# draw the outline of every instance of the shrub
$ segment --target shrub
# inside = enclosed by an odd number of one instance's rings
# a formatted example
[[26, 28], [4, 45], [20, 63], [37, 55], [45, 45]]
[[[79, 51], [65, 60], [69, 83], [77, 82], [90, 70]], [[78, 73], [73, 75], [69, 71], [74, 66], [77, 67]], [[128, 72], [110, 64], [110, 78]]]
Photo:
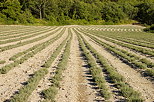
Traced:
[[110, 99], [111, 95], [112, 94], [107, 91], [108, 89], [106, 87], [106, 90], [104, 86], [104, 89], [101, 89], [100, 92], [102, 96], [106, 99]]
[[57, 88], [54, 86], [52, 86], [48, 89], [42, 91], [44, 92], [42, 92], [44, 96], [44, 98], [50, 100], [52, 102], [54, 101], [55, 97], [55, 96], [58, 92]]
[[0, 64], [3, 64], [7, 62], [3, 60], [2, 60], [1, 59]]
[[141, 62], [133, 61], [135, 62], [132, 62], [136, 67], [142, 69], [146, 69], [147, 67], [147, 65]]
[[144, 29], [145, 32], [149, 32], [154, 33], [154, 24], [152, 25], [151, 26]]
[[154, 77], [154, 69], [146, 69], [145, 74], [149, 76]]
[[139, 98], [133, 97], [131, 97], [126, 101], [131, 102], [144, 102], [144, 100]]

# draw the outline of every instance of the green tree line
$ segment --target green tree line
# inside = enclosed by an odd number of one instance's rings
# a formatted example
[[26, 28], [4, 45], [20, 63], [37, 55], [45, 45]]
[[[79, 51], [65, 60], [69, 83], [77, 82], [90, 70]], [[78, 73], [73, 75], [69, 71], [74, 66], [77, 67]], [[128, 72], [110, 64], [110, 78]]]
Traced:
[[154, 1], [152, 0], [0, 0], [0, 24], [41, 24], [59, 25], [68, 24], [108, 24], [123, 23], [127, 23], [133, 20], [138, 21], [142, 23], [150, 25], [154, 24]]

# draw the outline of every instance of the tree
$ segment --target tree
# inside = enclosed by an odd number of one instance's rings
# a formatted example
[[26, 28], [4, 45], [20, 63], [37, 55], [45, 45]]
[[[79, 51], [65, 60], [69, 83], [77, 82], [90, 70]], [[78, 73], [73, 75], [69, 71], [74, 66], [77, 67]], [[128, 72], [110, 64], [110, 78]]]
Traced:
[[22, 8], [20, 8], [24, 11], [28, 9], [29, 7], [29, 0], [19, 0], [20, 4]]
[[112, 2], [107, 2], [109, 3], [105, 3], [103, 7], [101, 12], [102, 14], [102, 19], [103, 19], [108, 22], [112, 22], [116, 23], [120, 21], [121, 20], [125, 19], [126, 18], [126, 14], [125, 14], [120, 6], [121, 5], [116, 4], [118, 3]]
[[127, 2], [123, 2], [125, 3], [120, 3], [121, 6], [123, 11], [128, 17], [130, 19], [134, 19], [135, 16], [136, 18], [138, 11], [138, 9], [139, 8], [135, 7], [129, 3]]
[[17, 21], [20, 14], [21, 10], [20, 2], [17, 0], [8, 0], [3, 3], [3, 8], [1, 12], [6, 15], [6, 17], [11, 19], [15, 21]]
[[143, 3], [142, 3], [137, 6], [139, 10], [137, 15], [137, 19], [141, 22], [144, 23], [149, 24], [151, 24], [149, 25], [154, 24], [154, 18], [153, 20], [154, 14], [154, 3], [150, 2], [145, 2]]
[[[50, 5], [50, 0], [30, 0], [29, 3], [30, 10], [31, 10], [34, 15], [36, 15], [37, 18], [39, 16], [40, 19], [44, 18], [45, 16], [46, 11], [45, 13], [45, 11], [48, 5], [49, 3]], [[39, 15], [38, 16], [38, 14], [39, 14]]]

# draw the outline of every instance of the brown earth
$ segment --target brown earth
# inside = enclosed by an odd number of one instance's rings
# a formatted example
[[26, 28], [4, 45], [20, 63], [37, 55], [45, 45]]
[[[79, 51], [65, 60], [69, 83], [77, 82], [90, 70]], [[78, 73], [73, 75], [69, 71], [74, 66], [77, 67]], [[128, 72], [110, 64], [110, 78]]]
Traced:
[[[67, 68], [63, 73], [63, 78], [61, 82], [60, 83], [60, 87], [57, 94], [56, 99], [57, 102], [104, 102], [104, 98], [103, 98], [99, 95], [97, 87], [93, 81], [92, 82], [92, 77], [90, 73], [89, 74], [89, 69], [86, 62], [81, 55], [82, 52], [80, 51], [77, 36], [73, 30], [71, 30], [73, 34], [73, 38], [71, 42], [71, 47], [68, 65], [67, 64]], [[83, 27], [85, 26], [80, 26], [74, 25], [72, 26], [63, 26], [60, 28], [64, 28], [66, 27], [67, 29], [61, 38], [56, 41], [43, 50], [38, 53], [33, 57], [29, 59], [19, 66], [11, 70], [6, 74], [0, 75], [0, 102], [2, 102], [9, 98], [23, 86], [24, 82], [25, 82], [29, 79], [29, 75], [40, 69], [42, 64], [44, 63], [53, 52], [67, 36], [68, 34], [68, 28]], [[91, 45], [105, 58], [109, 61], [107, 62], [112, 65], [117, 71], [119, 73], [125, 78], [127, 83], [135, 90], [141, 93], [146, 102], [152, 102], [154, 99], [154, 86], [152, 82], [141, 76], [142, 75], [132, 68], [121, 61], [119, 59], [108, 52], [102, 47], [97, 44], [93, 41], [87, 36], [82, 34], [83, 36], [88, 42]], [[43, 99], [40, 95], [41, 91], [48, 88], [51, 84], [49, 80], [54, 74], [55, 69], [59, 61], [60, 56], [63, 53], [64, 47], [60, 54], [55, 60], [49, 69], [49, 73], [41, 80], [36, 88], [29, 97], [28, 102], [39, 102], [43, 100]], [[19, 47], [15, 48], [2, 52], [0, 52], [0, 60], [6, 60], [6, 65], [10, 63], [9, 58], [17, 53], [25, 50], [37, 44], [44, 42], [57, 35], [61, 30], [59, 30], [59, 31], [49, 37], [39, 41]], [[114, 91], [118, 91], [118, 89], [114, 87], [113, 88], [114, 84], [108, 83], [107, 84], [109, 87], [113, 97], [109, 100], [113, 102], [121, 100], [123, 99], [123, 97], [113, 92]], [[88, 30], [91, 27], [94, 31], [97, 27], [99, 28], [103, 28], [104, 26], [89, 26]], [[103, 39], [100, 39], [103, 41], [109, 44], [114, 45], [114, 44]], [[106, 77], [106, 76], [105, 72], [101, 74]], [[123, 47], [118, 46], [119, 48], [124, 49]], [[1, 64], [0, 67], [5, 65], [5, 64]], [[143, 28], [141, 27], [137, 27], [137, 28], [141, 29]], [[47, 32], [43, 34], [46, 34], [51, 32]], [[131, 51], [130, 51], [130, 53], [135, 53]], [[132, 25], [128, 25], [126, 26], [130, 26]], [[21, 28], [23, 27], [25, 26], [21, 26]], [[17, 30], [13, 30], [11, 31], [15, 31]], [[53, 31], [56, 30], [55, 28]], [[25, 40], [22, 41], [26, 41], [26, 38]], [[125, 25], [120, 26], [121, 27]], [[29, 38], [32, 39], [34, 38]], [[15, 43], [10, 43], [13, 44]]]

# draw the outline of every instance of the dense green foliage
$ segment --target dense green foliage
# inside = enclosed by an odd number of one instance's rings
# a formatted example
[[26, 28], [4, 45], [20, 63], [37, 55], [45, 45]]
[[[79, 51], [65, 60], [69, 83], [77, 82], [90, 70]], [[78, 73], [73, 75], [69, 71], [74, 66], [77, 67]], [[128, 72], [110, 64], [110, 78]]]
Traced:
[[0, 24], [42, 24], [47, 25], [76, 24], [104, 24], [131, 23], [132, 20], [137, 20], [143, 23], [149, 24], [153, 24], [154, 23], [154, 19], [151, 18], [154, 16], [154, 4], [153, 0], [61, 0], [11, 0], [1, 0], [0, 3]]
[[138, 17], [139, 21], [143, 22], [147, 24], [151, 24], [149, 25], [154, 24], [154, 18], [153, 20], [154, 14], [154, 3], [147, 2], [145, 3], [139, 4], [137, 7], [139, 8], [138, 15]]
[[151, 26], [144, 29], [144, 31], [154, 33], [154, 25], [151, 25]]

